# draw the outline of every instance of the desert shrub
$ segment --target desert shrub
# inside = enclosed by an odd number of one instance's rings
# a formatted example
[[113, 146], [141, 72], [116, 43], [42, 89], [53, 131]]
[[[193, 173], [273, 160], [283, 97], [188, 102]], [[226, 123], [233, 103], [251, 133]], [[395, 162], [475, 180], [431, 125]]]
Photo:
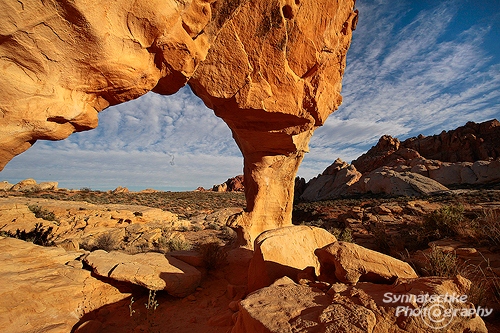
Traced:
[[456, 205], [452, 205], [444, 206], [428, 214], [424, 219], [424, 228], [429, 232], [435, 232], [437, 237], [439, 238], [447, 236], [455, 236], [461, 234], [463, 234], [466, 227], [466, 221], [464, 213], [464, 207], [460, 204]]
[[179, 234], [173, 234], [173, 227], [167, 226], [162, 228], [162, 236], [153, 242], [153, 247], [154, 245], [156, 251], [163, 252], [178, 251], [185, 250], [189, 250], [193, 247], [189, 241], [185, 240], [183, 236]]
[[487, 239], [496, 246], [500, 246], [500, 215], [497, 211], [490, 209], [485, 209], [482, 213], [478, 218], [474, 220], [474, 228], [477, 238], [482, 240]]
[[192, 224], [191, 230], [195, 232], [201, 231], [203, 229], [200, 225], [194, 224], [193, 226]]
[[236, 239], [236, 233], [234, 230], [227, 226], [221, 226], [220, 231], [218, 235], [219, 238], [227, 243], [229, 243]]
[[30, 211], [34, 213], [36, 218], [41, 218], [48, 221], [56, 221], [56, 217], [54, 213], [54, 212], [48, 210], [41, 207], [37, 205], [29, 205], [28, 207]]
[[111, 233], [103, 233], [98, 236], [92, 249], [93, 250], [100, 249], [104, 250], [108, 252], [115, 250], [117, 247], [117, 241], [113, 236]]
[[428, 276], [453, 277], [458, 274], [458, 259], [455, 252], [447, 252], [436, 246], [432, 246], [431, 250], [428, 254], [424, 254], [427, 264], [423, 269], [423, 273]]
[[46, 230], [41, 223], [37, 223], [33, 229], [29, 231], [21, 230], [17, 229], [15, 233], [9, 232], [5, 232], [4, 235], [15, 238], [34, 243], [35, 244], [45, 246], [52, 246], [54, 245], [52, 232], [53, 228], [49, 226]]
[[[186, 240], [179, 237], [175, 237], [167, 240], [159, 240], [160, 243], [165, 244], [161, 247], [169, 251], [178, 251], [191, 250], [192, 246], [190, 242]], [[162, 239], [163, 237], [159, 238]]]
[[372, 223], [370, 226], [370, 230], [373, 235], [375, 239], [375, 243], [379, 251], [385, 254], [389, 254], [391, 250], [390, 239], [386, 226], [382, 223], [380, 222], [376, 222], [378, 223]]
[[352, 233], [352, 229], [348, 228], [341, 228], [333, 227], [335, 228], [330, 228], [328, 231], [336, 237], [338, 241], [353, 242], [354, 242], [354, 239]]
[[227, 253], [217, 240], [212, 240], [204, 243], [200, 244], [198, 249], [203, 259], [205, 266], [208, 270], [213, 270], [223, 265], [227, 262]]
[[219, 230], [219, 225], [215, 223], [210, 223], [206, 228], [206, 229], [215, 230]]
[[500, 278], [494, 273], [492, 271], [489, 260], [480, 253], [483, 259], [481, 263], [477, 264], [473, 264], [466, 261], [458, 265], [458, 274], [470, 280], [472, 284], [467, 292], [467, 300], [478, 306], [489, 306], [488, 302], [495, 301], [500, 305]]

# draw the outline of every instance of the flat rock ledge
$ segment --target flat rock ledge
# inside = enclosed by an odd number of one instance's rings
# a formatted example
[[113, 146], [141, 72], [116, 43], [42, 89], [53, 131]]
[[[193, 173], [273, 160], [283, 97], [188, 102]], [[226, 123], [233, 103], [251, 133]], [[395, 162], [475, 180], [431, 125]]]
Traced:
[[178, 297], [184, 297], [194, 292], [199, 285], [201, 280], [201, 273], [194, 267], [180, 260], [170, 256], [159, 253], [150, 252], [131, 255], [115, 251], [107, 252], [103, 250], [96, 250], [88, 255], [83, 261], [91, 266], [95, 274], [113, 279], [119, 281], [124, 281], [139, 285], [151, 290], [166, 290], [170, 295]]
[[111, 304], [125, 299], [131, 295], [91, 276], [91, 272], [80, 268], [82, 263], [76, 260], [83, 252], [67, 252], [61, 248], [40, 246], [17, 239], [0, 237], [0, 294], [0, 332], [5, 333], [31, 333], [35, 332], [54, 333], [68, 333], [84, 314], [91, 312], [107, 304]]

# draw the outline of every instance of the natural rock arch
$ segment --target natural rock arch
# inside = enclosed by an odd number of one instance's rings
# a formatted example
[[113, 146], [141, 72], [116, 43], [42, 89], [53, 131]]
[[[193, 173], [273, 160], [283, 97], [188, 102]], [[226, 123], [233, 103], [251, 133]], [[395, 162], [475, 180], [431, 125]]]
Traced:
[[240, 231], [241, 241], [249, 245], [262, 231], [291, 224], [294, 177], [313, 133], [341, 103], [341, 81], [345, 66], [345, 58], [357, 20], [353, 0], [159, 0], [137, 1], [59, 0], [35, 1], [0, 0], [0, 64], [2, 71], [0, 78], [0, 168], [39, 139], [52, 140], [64, 139], [74, 132], [96, 128], [98, 121], [97, 114], [105, 108], [140, 96], [151, 90], [161, 94], [173, 94], [186, 84], [229, 126], [244, 157], [245, 192], [247, 203], [246, 211], [232, 219], [231, 226]]

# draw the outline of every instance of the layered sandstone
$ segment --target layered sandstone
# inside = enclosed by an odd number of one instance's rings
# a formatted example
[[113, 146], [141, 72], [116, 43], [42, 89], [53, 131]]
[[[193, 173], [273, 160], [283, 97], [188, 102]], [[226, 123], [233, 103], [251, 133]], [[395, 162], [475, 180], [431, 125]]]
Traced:
[[177, 0], [138, 2], [118, 0], [103, 3], [94, 0], [27, 2], [2, 0], [0, 26], [0, 59], [3, 70], [0, 80], [0, 101], [2, 116], [0, 120], [0, 168], [39, 139], [60, 140], [75, 132], [96, 128], [98, 120], [97, 114], [105, 108], [137, 97], [151, 90], [161, 94], [172, 94], [188, 82], [194, 92], [228, 124], [244, 157], [244, 176], [247, 210], [233, 220], [233, 225], [248, 245], [261, 231], [291, 224], [291, 215], [294, 178], [313, 132], [341, 103], [341, 81], [345, 66], [345, 57], [357, 19], [353, 0], [345, 0], [333, 3], [326, 0], [231, 1], [227, 0]]

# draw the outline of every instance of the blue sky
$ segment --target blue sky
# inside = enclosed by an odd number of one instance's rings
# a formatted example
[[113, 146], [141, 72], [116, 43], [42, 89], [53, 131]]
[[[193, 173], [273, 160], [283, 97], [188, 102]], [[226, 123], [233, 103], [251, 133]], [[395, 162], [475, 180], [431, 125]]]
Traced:
[[[381, 135], [388, 134], [403, 139], [421, 134], [430, 135], [458, 127], [469, 121], [479, 122], [495, 118], [500, 119], [500, 0], [452, 1], [358, 0], [359, 21], [347, 59], [347, 67], [343, 83], [343, 104], [314, 135], [310, 144], [310, 150], [299, 170], [299, 176], [309, 179], [320, 173], [338, 157], [350, 162], [376, 143]], [[38, 181], [58, 181], [60, 187], [77, 189], [83, 187], [104, 190], [125, 186], [132, 190], [151, 188], [162, 190], [192, 190], [199, 186], [210, 187], [242, 172], [242, 157], [225, 123], [214, 115], [187, 87], [173, 96], [162, 96], [150, 93], [136, 100], [106, 109], [100, 114], [99, 127], [95, 130], [74, 134], [65, 140], [57, 142], [39, 141], [29, 150], [13, 159], [0, 174], [0, 179], [13, 183], [26, 178], [34, 178]]]

